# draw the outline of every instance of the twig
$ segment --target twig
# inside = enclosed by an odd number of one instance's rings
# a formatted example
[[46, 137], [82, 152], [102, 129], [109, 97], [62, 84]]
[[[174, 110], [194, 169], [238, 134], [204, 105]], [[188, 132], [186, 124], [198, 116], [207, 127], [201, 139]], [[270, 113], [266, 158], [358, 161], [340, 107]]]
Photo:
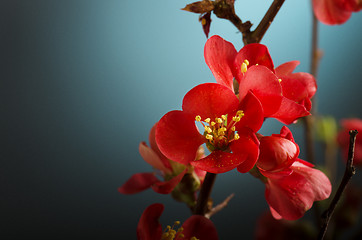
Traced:
[[355, 145], [356, 136], [359, 132], [356, 130], [351, 130], [349, 131], [350, 137], [348, 157], [348, 158], [344, 175], [335, 195], [330, 204], [328, 208], [322, 215], [323, 224], [322, 224], [318, 237], [319, 240], [323, 239], [327, 230], [328, 225], [335, 208], [341, 197], [343, 192], [347, 185], [350, 180], [355, 173], [355, 169], [353, 166], [354, 151]]
[[270, 26], [275, 17], [285, 0], [274, 0], [267, 12], [255, 30], [249, 33], [243, 38], [244, 44], [255, 43], [259, 43]]
[[207, 203], [208, 203], [212, 188], [214, 184], [216, 178], [216, 174], [208, 172], [206, 175], [199, 194], [194, 211], [194, 214], [198, 215], [202, 215], [204, 216], [208, 209], [207, 208]]
[[206, 219], [207, 218], [209, 218], [213, 215], [220, 211], [228, 205], [229, 201], [233, 198], [235, 194], [234, 193], [230, 195], [225, 199], [225, 200], [216, 206], [211, 209], [210, 211], [205, 214]]

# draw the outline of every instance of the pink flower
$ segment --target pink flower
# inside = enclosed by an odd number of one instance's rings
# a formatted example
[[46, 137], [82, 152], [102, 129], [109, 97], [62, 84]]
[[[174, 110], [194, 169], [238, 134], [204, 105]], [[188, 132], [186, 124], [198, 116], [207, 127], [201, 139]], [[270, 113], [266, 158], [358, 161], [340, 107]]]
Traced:
[[[159, 180], [153, 172], [147, 173], [139, 173], [135, 174], [126, 182], [118, 189], [120, 193], [125, 194], [134, 194], [149, 188], [151, 187], [155, 192], [163, 194], [167, 194], [174, 190], [174, 189], [180, 182], [188, 171], [192, 171], [192, 167], [190, 168], [184, 165], [178, 163], [174, 163], [166, 158], [160, 151], [156, 143], [155, 138], [155, 130], [157, 123], [151, 129], [149, 137], [150, 146], [149, 148], [145, 142], [141, 142], [139, 146], [139, 150], [140, 154], [146, 162], [150, 164], [161, 176], [165, 180], [163, 181]], [[197, 181], [202, 181], [206, 173], [206, 172], [196, 169], [195, 170], [195, 174], [192, 175], [195, 176]], [[194, 157], [203, 157], [203, 153], [201, 153], [197, 156]]]
[[[219, 84], [213, 83], [206, 83], [197, 86], [190, 90], [184, 97], [182, 107], [183, 111], [172, 111], [163, 116], [156, 126], [156, 141], [162, 153], [168, 158], [183, 164], [190, 164], [205, 171], [215, 173], [222, 173], [233, 169], [239, 166], [238, 171], [247, 172], [255, 165], [259, 152], [258, 146], [259, 142], [254, 134], [260, 129], [263, 122], [263, 113], [260, 102], [251, 92], [239, 100], [229, 88]], [[204, 142], [211, 153], [203, 159], [195, 160], [197, 150]], [[196, 120], [203, 128], [200, 133], [195, 123]]]
[[295, 161], [291, 167], [292, 173], [287, 176], [272, 178], [267, 178], [265, 194], [265, 197], [269, 205], [272, 215], [277, 219], [295, 220], [301, 218], [307, 210], [309, 210], [312, 206], [314, 201], [320, 201], [329, 197], [331, 193], [331, 185], [329, 179], [319, 170], [312, 168], [313, 165], [302, 160], [298, 159], [298, 161]]
[[346, 22], [350, 17], [353, 12], [359, 12], [362, 8], [362, 0], [314, 0], [312, 1], [314, 13], [317, 19], [323, 23], [329, 25], [342, 24]]
[[347, 160], [348, 156], [349, 142], [349, 137], [350, 139], [349, 132], [351, 130], [356, 130], [360, 133], [358, 134], [357, 134], [355, 143], [354, 160], [354, 164], [360, 166], [362, 166], [362, 136], [361, 138], [362, 130], [362, 119], [352, 118], [350, 119], [345, 119], [341, 120], [341, 124], [342, 128], [338, 135], [337, 140], [342, 150], [343, 155], [345, 160]]
[[195, 239], [206, 240], [218, 240], [218, 235], [215, 227], [213, 223], [208, 219], [200, 215], [194, 215], [187, 219], [183, 224], [178, 230], [174, 229], [174, 228], [181, 223], [177, 222], [176, 221], [173, 227], [169, 226], [163, 232], [159, 219], [161, 216], [164, 209], [163, 205], [159, 203], [155, 203], [147, 207], [143, 213], [139, 221], [137, 228], [137, 239], [142, 240], [160, 240], [164, 239], [185, 240]]
[[[283, 64], [274, 70], [274, 65], [266, 46], [261, 44], [249, 44], [244, 46], [238, 53], [231, 43], [216, 35], [206, 41], [204, 52], [205, 60], [216, 79], [218, 83], [226, 86], [239, 93], [240, 99], [244, 96], [251, 90], [261, 102], [264, 110], [264, 117], [273, 117], [286, 124], [290, 124], [299, 118], [310, 114], [309, 111], [311, 107], [310, 100], [313, 96], [316, 90], [316, 82], [312, 75], [305, 73], [292, 73], [299, 62], [295, 61]], [[233, 79], [236, 79], [239, 85], [238, 89], [234, 89]]]

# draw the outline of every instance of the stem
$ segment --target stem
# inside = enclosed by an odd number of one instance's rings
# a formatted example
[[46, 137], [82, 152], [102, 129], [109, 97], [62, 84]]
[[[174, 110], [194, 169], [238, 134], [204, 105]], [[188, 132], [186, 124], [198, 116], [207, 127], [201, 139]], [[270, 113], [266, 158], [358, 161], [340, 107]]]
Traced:
[[247, 36], [243, 38], [244, 44], [255, 43], [259, 43], [270, 26], [275, 17], [285, 0], [274, 0], [267, 12], [255, 30], [248, 34], [245, 35]]
[[355, 173], [355, 168], [353, 167], [353, 163], [355, 144], [356, 136], [359, 132], [356, 130], [351, 130], [349, 131], [350, 137], [348, 157], [348, 158], [344, 175], [335, 195], [330, 204], [328, 208], [322, 215], [322, 217], [323, 223], [318, 236], [318, 239], [321, 240], [324, 238], [329, 222], [338, 202], [339, 202], [343, 192], [347, 185], [350, 180]]
[[205, 214], [205, 217], [209, 219], [210, 219], [210, 217], [214, 215], [216, 213], [220, 211], [227, 206], [230, 200], [234, 197], [234, 193], [232, 194], [226, 198], [223, 202], [214, 207], [209, 211]]
[[208, 172], [206, 175], [199, 194], [194, 211], [194, 214], [197, 215], [202, 215], [204, 216], [208, 209], [207, 210], [207, 205], [211, 192], [213, 186], [216, 178], [216, 174]]

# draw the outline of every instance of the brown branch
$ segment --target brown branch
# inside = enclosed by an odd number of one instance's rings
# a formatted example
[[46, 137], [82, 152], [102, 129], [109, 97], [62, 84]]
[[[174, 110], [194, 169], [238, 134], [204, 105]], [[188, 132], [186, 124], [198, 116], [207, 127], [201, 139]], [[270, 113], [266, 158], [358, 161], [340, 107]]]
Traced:
[[213, 215], [220, 211], [228, 205], [229, 201], [233, 198], [235, 194], [234, 193], [230, 195], [225, 199], [225, 200], [216, 206], [211, 209], [210, 211], [205, 214], [206, 219], [207, 218], [209, 218]]
[[285, 0], [274, 0], [267, 12], [255, 30], [249, 33], [248, 32], [244, 38], [243, 37], [244, 44], [255, 43], [259, 43], [270, 26], [275, 17]]
[[216, 174], [208, 172], [206, 175], [199, 194], [194, 211], [193, 213], [196, 215], [203, 215], [203, 217], [208, 210], [207, 207], [212, 188], [214, 184], [216, 178]]
[[328, 225], [335, 208], [341, 197], [345, 188], [352, 177], [355, 173], [355, 168], [353, 167], [353, 163], [355, 144], [356, 136], [359, 132], [356, 130], [351, 130], [349, 131], [350, 137], [348, 157], [348, 158], [344, 175], [335, 195], [330, 204], [328, 208], [322, 215], [323, 224], [322, 224], [318, 237], [319, 240], [323, 239], [327, 230]]

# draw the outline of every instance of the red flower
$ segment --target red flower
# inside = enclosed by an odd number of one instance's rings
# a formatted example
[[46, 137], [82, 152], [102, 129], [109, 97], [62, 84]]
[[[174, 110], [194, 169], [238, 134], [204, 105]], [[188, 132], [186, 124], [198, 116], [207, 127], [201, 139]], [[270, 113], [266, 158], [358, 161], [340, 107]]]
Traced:
[[314, 201], [319, 201], [328, 198], [331, 192], [331, 185], [329, 180], [323, 172], [313, 168], [311, 164], [302, 160], [298, 159], [290, 168], [292, 171], [291, 175], [274, 178], [267, 178], [265, 194], [265, 197], [269, 205], [272, 215], [277, 219], [295, 220], [301, 218], [307, 210], [309, 210], [312, 206]]
[[[167, 194], [171, 192], [178, 185], [185, 175], [190, 169], [183, 165], [177, 163], [173, 163], [164, 156], [160, 151], [156, 143], [155, 138], [155, 133], [156, 123], [151, 129], [149, 137], [150, 146], [149, 148], [145, 142], [141, 142], [139, 146], [139, 150], [140, 154], [146, 162], [150, 164], [153, 168], [157, 170], [160, 175], [165, 179], [165, 181], [161, 181], [157, 178], [153, 172], [147, 173], [139, 173], [135, 174], [125, 183], [118, 189], [120, 193], [125, 194], [134, 194], [149, 188], [151, 187], [154, 191], [158, 193]], [[196, 176], [199, 178], [198, 181], [203, 180], [206, 172], [198, 170], [195, 170]], [[202, 153], [196, 157], [203, 157]]]
[[286, 124], [290, 124], [297, 119], [304, 116], [309, 115], [310, 106], [310, 98], [314, 95], [316, 88], [316, 82], [312, 75], [305, 73], [292, 73], [298, 62], [296, 61], [286, 63], [275, 69], [267, 47], [257, 43], [245, 45], [238, 53], [231, 43], [216, 35], [214, 35], [206, 42], [204, 52], [206, 62], [215, 77], [217, 82], [234, 90], [233, 79], [235, 78], [239, 84], [239, 89], [237, 89], [241, 98], [250, 90], [256, 95], [261, 102], [263, 107], [265, 117], [273, 117]]
[[262, 174], [268, 177], [274, 174], [281, 176], [282, 174], [289, 175], [291, 174], [290, 166], [295, 162], [299, 154], [299, 147], [294, 141], [292, 134], [288, 128], [283, 126], [279, 134], [274, 134], [271, 136], [260, 137], [260, 153], [259, 158], [256, 164]]
[[353, 12], [361, 11], [362, 7], [362, 0], [314, 0], [312, 1], [314, 13], [318, 20], [325, 24], [332, 25], [338, 24], [342, 24], [348, 20]]
[[185, 240], [195, 239], [206, 240], [217, 240], [218, 238], [217, 232], [215, 227], [213, 223], [208, 219], [200, 215], [194, 215], [187, 219], [178, 230], [173, 229], [181, 223], [177, 222], [176, 221], [173, 227], [169, 226], [163, 232], [159, 219], [164, 209], [164, 205], [156, 203], [147, 207], [143, 213], [139, 221], [137, 228], [137, 239], [142, 240], [153, 240], [172, 239], [176, 240], [180, 239]]
[[349, 138], [350, 138], [349, 133], [350, 130], [356, 130], [360, 133], [358, 134], [357, 134], [355, 143], [354, 160], [354, 164], [360, 166], [362, 166], [362, 136], [361, 138], [362, 130], [362, 119], [353, 118], [351, 119], [345, 119], [341, 120], [341, 123], [342, 129], [339, 133], [337, 139], [339, 144], [342, 149], [342, 152], [345, 160], [349, 159], [348, 158]]
[[[259, 100], [250, 92], [240, 101], [230, 89], [222, 85], [214, 83], [206, 83], [197, 86], [190, 90], [185, 96], [183, 100], [182, 111], [173, 111], [169, 112], [161, 118], [156, 127], [156, 141], [162, 153], [170, 159], [183, 164], [189, 164], [206, 171], [214, 173], [222, 173], [230, 170], [240, 165], [238, 169], [243, 172], [248, 172], [254, 165], [257, 159], [259, 151], [258, 146], [259, 143], [255, 134], [260, 128], [263, 122], [263, 112]], [[194, 160], [198, 147], [205, 143], [211, 153], [206, 157], [198, 160]], [[196, 121], [203, 125], [203, 130], [201, 135], [194, 121]]]

